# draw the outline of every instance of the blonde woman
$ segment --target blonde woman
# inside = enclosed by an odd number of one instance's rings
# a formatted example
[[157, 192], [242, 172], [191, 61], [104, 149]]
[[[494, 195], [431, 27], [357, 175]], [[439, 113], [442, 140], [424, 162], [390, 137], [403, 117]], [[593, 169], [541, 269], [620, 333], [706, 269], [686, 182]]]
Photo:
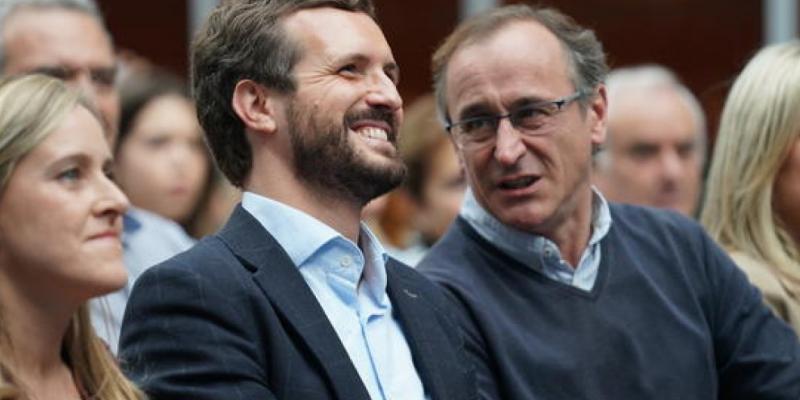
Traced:
[[113, 400], [142, 399], [142, 394], [124, 378], [106, 347], [95, 335], [90, 323], [86, 303], [90, 298], [116, 290], [124, 285], [127, 277], [122, 262], [122, 250], [119, 238], [122, 214], [129, 203], [107, 175], [112, 159], [99, 119], [76, 95], [56, 79], [33, 75], [0, 80], [0, 399], [86, 399]]
[[800, 139], [800, 42], [795, 41], [764, 48], [752, 59], [735, 82], [724, 107], [707, 183], [707, 195], [700, 218], [711, 236], [727, 249], [732, 257], [747, 274], [752, 282], [761, 289], [766, 301], [777, 314], [792, 325], [796, 332], [800, 332]]

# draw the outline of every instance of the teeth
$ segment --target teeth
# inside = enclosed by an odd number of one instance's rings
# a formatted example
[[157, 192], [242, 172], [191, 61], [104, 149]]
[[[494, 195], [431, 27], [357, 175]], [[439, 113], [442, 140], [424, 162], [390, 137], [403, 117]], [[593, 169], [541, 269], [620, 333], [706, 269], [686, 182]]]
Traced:
[[368, 128], [363, 128], [358, 131], [360, 134], [368, 138], [375, 139], [384, 140], [388, 140], [388, 135], [386, 131], [382, 129], [370, 127], [366, 127]]
[[523, 177], [513, 180], [501, 182], [501, 186], [504, 188], [511, 189], [516, 189], [526, 187], [533, 183], [535, 179], [532, 177]]

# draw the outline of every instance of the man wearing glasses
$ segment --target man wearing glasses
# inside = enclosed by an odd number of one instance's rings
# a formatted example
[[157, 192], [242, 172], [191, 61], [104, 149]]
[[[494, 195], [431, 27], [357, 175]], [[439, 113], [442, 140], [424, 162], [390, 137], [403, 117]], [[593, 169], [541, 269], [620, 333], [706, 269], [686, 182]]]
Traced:
[[609, 203], [591, 186], [592, 154], [606, 137], [607, 98], [603, 82], [607, 69], [602, 46], [592, 33], [558, 11], [520, 5], [500, 8], [466, 22], [456, 29], [434, 55], [434, 77], [439, 107], [467, 176], [469, 188], [459, 217], [418, 268], [446, 288], [462, 311], [459, 315], [484, 399], [800, 399], [800, 347], [792, 331], [763, 307], [759, 293], [698, 225], [677, 214]]

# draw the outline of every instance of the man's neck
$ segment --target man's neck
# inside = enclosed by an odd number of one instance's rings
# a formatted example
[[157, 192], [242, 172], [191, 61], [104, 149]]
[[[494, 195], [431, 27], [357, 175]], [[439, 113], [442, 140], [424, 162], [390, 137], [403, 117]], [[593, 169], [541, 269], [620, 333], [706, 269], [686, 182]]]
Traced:
[[358, 243], [360, 229], [361, 203], [352, 199], [344, 199], [343, 196], [339, 196], [301, 185], [285, 185], [277, 188], [273, 185], [254, 185], [247, 186], [246, 190], [269, 198], [300, 210], [326, 224], [353, 242]]
[[563, 259], [569, 263], [573, 268], [577, 267], [589, 242], [592, 229], [591, 225], [593, 216], [593, 195], [592, 188], [588, 186], [571, 199], [562, 208], [562, 215], [557, 215], [546, 227], [534, 233], [546, 237], [555, 243], [559, 250]]

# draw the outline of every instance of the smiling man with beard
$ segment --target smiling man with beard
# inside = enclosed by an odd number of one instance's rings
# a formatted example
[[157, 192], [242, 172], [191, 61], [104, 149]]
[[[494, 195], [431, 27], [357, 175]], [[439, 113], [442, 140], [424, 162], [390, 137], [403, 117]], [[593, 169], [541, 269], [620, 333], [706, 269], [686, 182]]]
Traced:
[[199, 117], [215, 160], [231, 182], [244, 190], [243, 199], [224, 228], [188, 251], [149, 270], [136, 282], [123, 325], [121, 358], [128, 373], [152, 398], [162, 399], [472, 399], [476, 395], [456, 325], [449, 320], [454, 311], [436, 287], [412, 269], [388, 257], [379, 242], [360, 220], [361, 208], [372, 199], [399, 185], [406, 171], [396, 151], [397, 128], [402, 119], [402, 101], [397, 90], [398, 69], [368, 0], [318, 0], [296, 1], [225, 1], [214, 11], [193, 44], [192, 72]]

